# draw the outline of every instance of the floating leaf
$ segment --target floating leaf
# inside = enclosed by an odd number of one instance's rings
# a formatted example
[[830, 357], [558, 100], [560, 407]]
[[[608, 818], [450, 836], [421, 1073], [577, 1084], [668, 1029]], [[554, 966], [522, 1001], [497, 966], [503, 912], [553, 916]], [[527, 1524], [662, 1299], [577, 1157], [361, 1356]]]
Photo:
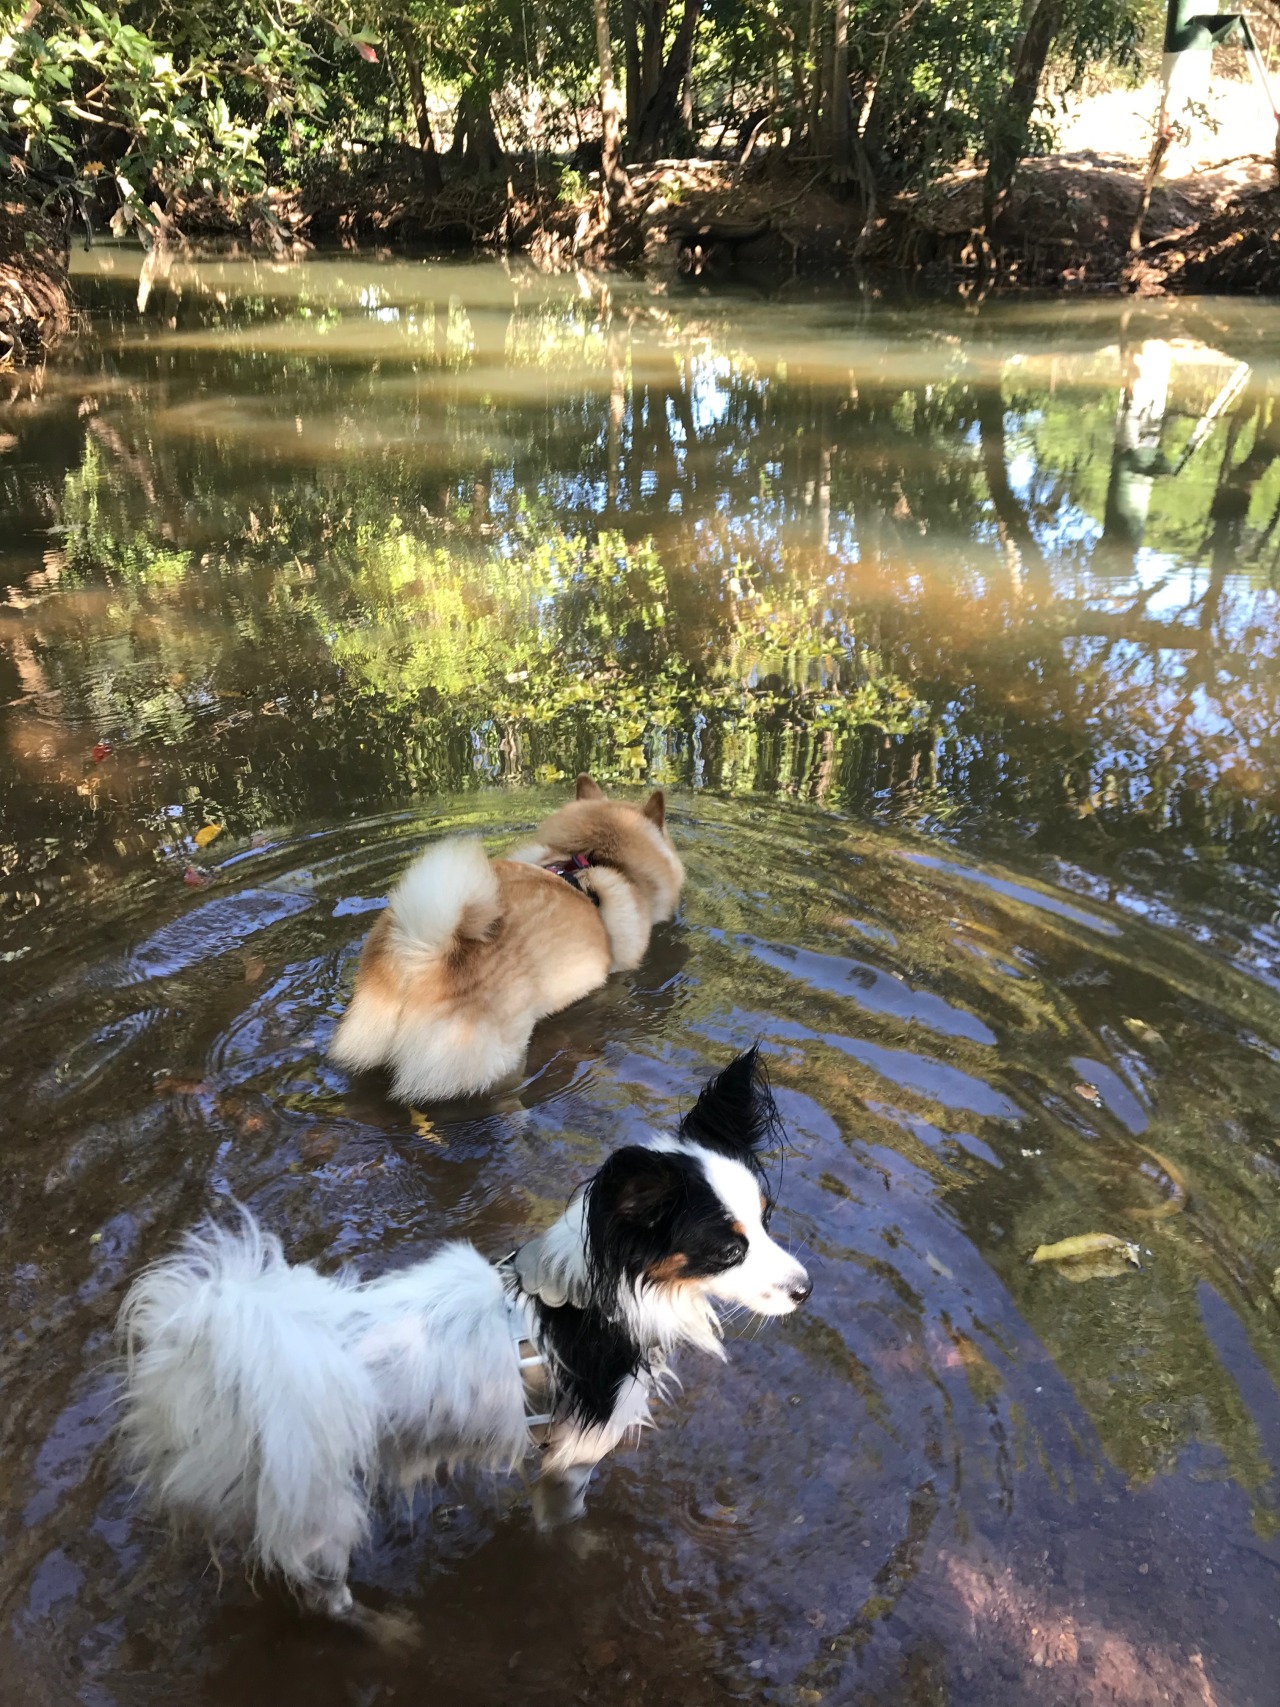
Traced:
[[1126, 1017], [1123, 1021], [1125, 1028], [1140, 1041], [1152, 1046], [1163, 1046], [1164, 1040], [1160, 1033], [1139, 1018], [1131, 1017]]
[[1064, 1265], [1063, 1273], [1068, 1272], [1072, 1265], [1087, 1269], [1090, 1275], [1122, 1272], [1125, 1266], [1141, 1268], [1139, 1246], [1109, 1233], [1075, 1235], [1052, 1244], [1038, 1246], [1029, 1261], [1033, 1264], [1055, 1263]]
[[[1125, 1212], [1130, 1220], [1148, 1221], [1162, 1220], [1179, 1213], [1185, 1209], [1189, 1194], [1185, 1178], [1177, 1167], [1166, 1157], [1148, 1146], [1140, 1145], [1141, 1149], [1151, 1158], [1161, 1179], [1167, 1183], [1166, 1201], [1154, 1208], [1132, 1208]], [[1154, 1170], [1144, 1166], [1141, 1171], [1149, 1177]]]
[[204, 826], [195, 833], [194, 840], [196, 845], [201, 848], [208, 847], [223, 831], [225, 826], [221, 824], [213, 824]]

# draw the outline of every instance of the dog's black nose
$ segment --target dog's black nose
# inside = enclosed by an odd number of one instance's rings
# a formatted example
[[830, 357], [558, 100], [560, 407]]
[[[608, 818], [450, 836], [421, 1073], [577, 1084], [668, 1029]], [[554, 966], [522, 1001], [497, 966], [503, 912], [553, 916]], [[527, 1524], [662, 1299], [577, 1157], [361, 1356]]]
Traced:
[[812, 1291], [812, 1283], [807, 1276], [802, 1280], [793, 1283], [788, 1289], [789, 1295], [796, 1306], [802, 1305], [809, 1297]]

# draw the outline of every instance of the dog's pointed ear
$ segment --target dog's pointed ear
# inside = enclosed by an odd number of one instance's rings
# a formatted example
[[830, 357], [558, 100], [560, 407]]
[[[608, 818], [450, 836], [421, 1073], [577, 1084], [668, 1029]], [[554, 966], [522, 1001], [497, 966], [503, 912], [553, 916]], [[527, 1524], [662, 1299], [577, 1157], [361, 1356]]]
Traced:
[[738, 1056], [704, 1086], [694, 1106], [681, 1122], [681, 1136], [703, 1146], [749, 1164], [766, 1148], [783, 1140], [781, 1122], [757, 1045]]
[[660, 1224], [670, 1213], [678, 1201], [683, 1187], [683, 1178], [666, 1155], [634, 1146], [619, 1177], [615, 1201], [615, 1211], [622, 1218], [640, 1227], [650, 1229]]
[[633, 1228], [649, 1230], [661, 1224], [678, 1204], [684, 1187], [684, 1179], [679, 1167], [670, 1155], [639, 1146], [627, 1146], [613, 1153], [599, 1170], [590, 1187], [589, 1218], [622, 1221]]
[[659, 789], [653, 791], [642, 809], [644, 816], [662, 830], [665, 822], [665, 799], [663, 791]]
[[602, 799], [606, 798], [605, 792], [588, 773], [580, 773], [576, 779], [576, 799], [580, 801], [587, 799]]

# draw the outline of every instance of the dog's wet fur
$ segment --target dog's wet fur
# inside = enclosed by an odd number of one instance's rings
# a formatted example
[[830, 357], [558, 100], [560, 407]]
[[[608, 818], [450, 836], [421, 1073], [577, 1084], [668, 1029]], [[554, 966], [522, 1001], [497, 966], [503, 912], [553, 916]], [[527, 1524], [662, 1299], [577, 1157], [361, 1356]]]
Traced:
[[[137, 1482], [169, 1516], [219, 1543], [241, 1546], [250, 1564], [280, 1577], [310, 1608], [380, 1637], [392, 1626], [354, 1602], [347, 1581], [351, 1555], [367, 1536], [378, 1496], [434, 1480], [441, 1464], [509, 1472], [538, 1452], [535, 1515], [544, 1527], [580, 1515], [592, 1470], [627, 1434], [643, 1426], [681, 1345], [723, 1356], [718, 1306], [781, 1317], [803, 1304], [811, 1288], [805, 1268], [770, 1237], [766, 1157], [782, 1135], [757, 1052], [751, 1049], [709, 1082], [675, 1133], [614, 1151], [554, 1224], [496, 1267], [468, 1244], [449, 1244], [427, 1260], [368, 1282], [287, 1264], [280, 1242], [244, 1211], [235, 1226], [206, 1223], [132, 1284], [117, 1329], [126, 1360], [120, 1428], [124, 1452]], [[540, 1356], [536, 1375], [521, 1360], [522, 1346]]]
[[[491, 861], [477, 839], [449, 838], [430, 847], [401, 879], [364, 945], [352, 1000], [330, 1044], [330, 1058], [349, 1071], [387, 1068], [396, 1100], [415, 1103], [479, 1094], [519, 1072], [536, 1021], [581, 999], [614, 971], [635, 969], [645, 956], [653, 926], [674, 917], [684, 872], [666, 828], [664, 795], [655, 790], [642, 805], [609, 799], [591, 777], [579, 775], [575, 798], [536, 828], [533, 841]], [[548, 868], [576, 857], [587, 861], [570, 882]]]

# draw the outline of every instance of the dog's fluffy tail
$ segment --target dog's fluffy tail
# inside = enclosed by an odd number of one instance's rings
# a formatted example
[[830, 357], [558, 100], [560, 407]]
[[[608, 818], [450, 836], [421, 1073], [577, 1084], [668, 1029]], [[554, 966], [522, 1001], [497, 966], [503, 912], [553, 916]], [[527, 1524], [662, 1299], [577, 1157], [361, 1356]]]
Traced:
[[205, 1224], [187, 1236], [179, 1249], [136, 1279], [121, 1308], [116, 1330], [125, 1356], [121, 1430], [123, 1452], [137, 1481], [173, 1519], [200, 1527], [210, 1539], [242, 1542], [256, 1564], [280, 1572], [301, 1592], [344, 1580], [348, 1557], [367, 1529], [366, 1489], [375, 1477], [380, 1410], [370, 1374], [345, 1345], [342, 1328], [354, 1305], [349, 1284], [286, 1264], [280, 1245], [244, 1211], [239, 1227]]
[[370, 939], [379, 954], [376, 968], [367, 955], [355, 994], [329, 1045], [330, 1058], [353, 1072], [395, 1063], [402, 1018], [402, 980], [465, 940], [484, 941], [502, 912], [498, 878], [479, 840], [453, 837], [430, 847], [404, 875], [389, 899], [386, 937]]
[[389, 910], [397, 947], [406, 954], [433, 958], [447, 951], [458, 938], [481, 940], [488, 936], [502, 911], [497, 877], [480, 841], [469, 838], [452, 838], [432, 846], [408, 870], [390, 897]]

